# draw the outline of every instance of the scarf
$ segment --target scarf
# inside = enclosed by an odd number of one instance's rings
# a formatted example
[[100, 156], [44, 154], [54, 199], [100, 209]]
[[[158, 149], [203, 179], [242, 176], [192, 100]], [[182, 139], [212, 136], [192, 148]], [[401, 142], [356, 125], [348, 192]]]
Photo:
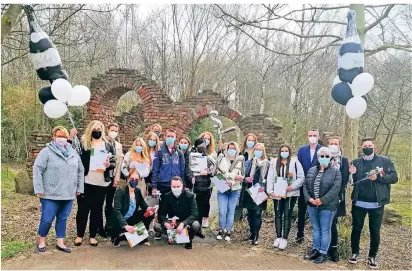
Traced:
[[53, 140], [51, 144], [55, 147], [61, 152], [63, 156], [67, 158], [70, 154], [70, 145], [71, 144], [67, 143], [63, 146], [62, 146], [58, 144], [54, 141]]
[[337, 169], [340, 170], [341, 164], [341, 155], [342, 155], [340, 150], [339, 150], [336, 152], [331, 149], [330, 149], [332, 157], [330, 163], [332, 167]]

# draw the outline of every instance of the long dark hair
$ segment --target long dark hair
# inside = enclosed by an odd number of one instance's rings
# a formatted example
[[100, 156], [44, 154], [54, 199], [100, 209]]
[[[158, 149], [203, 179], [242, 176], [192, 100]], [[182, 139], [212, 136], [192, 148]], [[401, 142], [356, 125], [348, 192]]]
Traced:
[[289, 170], [289, 166], [291, 159], [291, 149], [289, 145], [284, 144], [280, 146], [278, 153], [278, 158], [276, 164], [276, 168], [277, 176], [281, 176], [280, 170], [282, 157], [281, 156], [281, 149], [285, 147], [288, 149], [289, 153], [289, 155], [287, 159], [286, 170], [286, 174], [288, 174]]

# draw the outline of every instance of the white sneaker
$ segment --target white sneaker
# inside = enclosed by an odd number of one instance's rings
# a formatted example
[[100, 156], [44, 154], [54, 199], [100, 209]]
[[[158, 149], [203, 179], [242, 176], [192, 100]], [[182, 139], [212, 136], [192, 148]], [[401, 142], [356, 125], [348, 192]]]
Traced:
[[278, 238], [276, 239], [275, 240], [273, 246], [274, 248], [278, 248], [281, 242], [282, 238]]
[[202, 226], [204, 228], [208, 228], [209, 226], [209, 222], [207, 217], [205, 217], [204, 219], [203, 217]]
[[223, 230], [219, 230], [218, 234], [216, 238], [218, 240], [222, 240], [224, 235], [225, 235], [225, 232]]
[[225, 240], [226, 241], [231, 241], [230, 234], [231, 236], [231, 232], [229, 230], [227, 233], [226, 231]]
[[287, 245], [287, 240], [282, 238], [282, 239], [279, 245], [279, 249], [283, 250], [286, 249]]

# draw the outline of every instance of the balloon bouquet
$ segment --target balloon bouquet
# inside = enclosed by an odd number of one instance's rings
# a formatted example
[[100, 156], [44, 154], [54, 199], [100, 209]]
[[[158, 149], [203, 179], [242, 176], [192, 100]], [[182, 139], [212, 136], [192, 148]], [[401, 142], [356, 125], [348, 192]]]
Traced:
[[44, 87], [39, 90], [38, 96], [40, 100], [44, 105], [44, 113], [49, 117], [55, 119], [63, 116], [68, 113], [70, 121], [74, 124], [67, 106], [83, 106], [90, 100], [91, 94], [89, 89], [85, 86], [80, 85], [72, 87], [69, 81], [69, 77], [66, 71], [63, 69], [58, 51], [48, 35], [43, 31], [34, 15], [34, 11], [31, 5], [25, 5], [24, 8], [29, 23], [30, 31], [29, 50], [30, 49], [29, 57], [36, 71], [39, 78], [50, 82], [51, 86]]
[[336, 76], [333, 82], [333, 87], [331, 93], [333, 99], [338, 103], [346, 106], [346, 112], [349, 118], [354, 119], [361, 117], [367, 109], [366, 95], [372, 88], [374, 84], [374, 80], [372, 75], [368, 73], [364, 73], [364, 50], [356, 28], [356, 11], [350, 10], [347, 15], [348, 22], [347, 26], [346, 35], [340, 48], [338, 58], [338, 76]]

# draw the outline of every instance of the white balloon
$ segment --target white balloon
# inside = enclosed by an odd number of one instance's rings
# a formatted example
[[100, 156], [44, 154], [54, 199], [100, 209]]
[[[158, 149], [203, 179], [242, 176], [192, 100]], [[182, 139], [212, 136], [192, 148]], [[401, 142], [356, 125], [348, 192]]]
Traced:
[[72, 95], [70, 99], [68, 101], [68, 105], [71, 106], [82, 106], [87, 103], [90, 99], [91, 95], [89, 88], [88, 88], [85, 86], [81, 85], [77, 85], [72, 88]]
[[52, 93], [56, 99], [64, 103], [65, 102], [67, 102], [70, 98], [72, 94], [72, 87], [70, 83], [66, 80], [61, 78], [54, 80], [51, 86], [51, 89]]
[[333, 81], [332, 87], [341, 82], [342, 82], [339, 77], [340, 76], [336, 76]]
[[349, 100], [346, 105], [346, 112], [349, 118], [354, 119], [361, 117], [365, 112], [367, 107], [367, 104], [365, 100], [361, 97], [357, 96], [358, 97], [354, 97]]
[[372, 88], [374, 84], [374, 80], [372, 75], [368, 73], [362, 73], [358, 75], [354, 78], [354, 79], [351, 86], [352, 91], [352, 95], [356, 97], [359, 96], [359, 97], [364, 95], [368, 93]]
[[56, 100], [53, 99], [46, 102], [44, 106], [44, 113], [49, 117], [54, 119], [55, 118], [59, 118], [65, 115], [68, 110], [66, 104], [60, 101]]

